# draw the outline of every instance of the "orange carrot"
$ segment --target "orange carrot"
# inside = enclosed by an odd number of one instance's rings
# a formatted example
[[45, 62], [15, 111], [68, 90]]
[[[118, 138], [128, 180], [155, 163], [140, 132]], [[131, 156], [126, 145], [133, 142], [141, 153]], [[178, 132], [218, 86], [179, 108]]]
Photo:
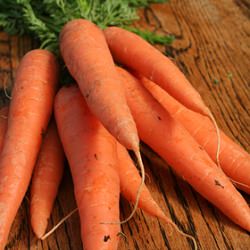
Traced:
[[88, 20], [78, 19], [69, 22], [65, 25], [60, 34], [60, 49], [64, 60], [71, 74], [75, 79], [90, 109], [93, 113], [101, 122], [108, 131], [125, 147], [134, 151], [141, 169], [142, 181], [138, 191], [137, 200], [133, 212], [123, 223], [131, 218], [135, 212], [145, 178], [144, 168], [141, 158], [139, 147], [139, 140], [135, 123], [126, 102], [125, 94], [119, 74], [117, 72], [111, 55], [103, 33], [97, 26]]
[[67, 88], [62, 88], [57, 95], [55, 102], [55, 115], [59, 133], [67, 159], [68, 159], [73, 179], [75, 194], [81, 222], [81, 234], [83, 245], [86, 250], [108, 249], [110, 250], [117, 249], [118, 241], [118, 235], [120, 228], [120, 224], [110, 225], [102, 222], [119, 221], [119, 200], [120, 186], [117, 165], [116, 141], [114, 139], [94, 116], [90, 113], [82, 96], [79, 90], [76, 86], [71, 86]]
[[[141, 178], [134, 164], [127, 151], [121, 144], [117, 142], [117, 155], [118, 161], [117, 166], [120, 180], [120, 184], [121, 194], [129, 201], [135, 203], [137, 198], [137, 194], [136, 192], [141, 182]], [[144, 184], [138, 206], [139, 207], [151, 215], [156, 217], [167, 223], [172, 225], [177, 232], [186, 237], [192, 240], [194, 244], [194, 248], [197, 249], [197, 244], [195, 240], [192, 236], [181, 231], [163, 212], [154, 200], [149, 191], [145, 184]], [[77, 208], [70, 212], [67, 216], [63, 218], [60, 222], [41, 238], [42, 240], [46, 238], [50, 235], [65, 221], [79, 209]]]
[[116, 71], [114, 63], [103, 34], [101, 30], [94, 24], [89, 21], [81, 19], [68, 22], [64, 27], [60, 35], [60, 50], [67, 67], [72, 75], [75, 79], [87, 103], [94, 115], [103, 123], [107, 130], [127, 148], [133, 150], [138, 148], [139, 139], [138, 139], [136, 127], [126, 102], [124, 90], [119, 76]]
[[[172, 116], [178, 120], [189, 132], [196, 140], [207, 152], [214, 161], [216, 161], [215, 156], [216, 149], [217, 145], [216, 134], [214, 130], [213, 125], [209, 119], [186, 108], [181, 104], [174, 99], [156, 84], [144, 77], [137, 74], [136, 76], [140, 81]], [[241, 189], [250, 194], [250, 174], [245, 174], [250, 172], [250, 155], [242, 148], [234, 142], [221, 131], [220, 130], [221, 138], [221, 143], [220, 164], [224, 172], [236, 183], [237, 187]], [[242, 183], [243, 185], [238, 184]]]
[[[117, 143], [118, 164], [118, 168], [120, 180], [121, 190], [122, 195], [129, 201], [134, 203], [136, 199], [136, 192], [141, 182], [141, 178], [134, 164], [127, 151], [121, 144]], [[169, 221], [169, 220], [154, 200], [145, 184], [139, 201], [138, 207], [139, 207], [151, 215], [159, 218], [165, 221]]]
[[[118, 170], [120, 179], [120, 183], [121, 193], [128, 201], [135, 203], [136, 199], [136, 191], [140, 185], [141, 181], [141, 178], [134, 164], [127, 151], [121, 144], [117, 143], [118, 166]], [[192, 236], [185, 233], [180, 230], [173, 221], [168, 218], [154, 200], [149, 191], [145, 184], [144, 184], [138, 205], [142, 209], [149, 214], [158, 218], [167, 223], [172, 225], [177, 232], [186, 237], [192, 240], [194, 244], [194, 248], [197, 249], [197, 245], [195, 240]]]
[[173, 97], [188, 108], [194, 111], [209, 117], [212, 122], [213, 122], [216, 133], [217, 142], [216, 159], [218, 166], [220, 165], [219, 155], [220, 153], [220, 135], [217, 123], [212, 113], [204, 103], [200, 95], [192, 86], [185, 76], [174, 63], [159, 51], [137, 35], [131, 32], [118, 27], [109, 27], [104, 32], [108, 44], [113, 56], [114, 56], [115, 60], [140, 73], [153, 81], [164, 89]]
[[63, 174], [64, 164], [64, 154], [62, 146], [57, 132], [57, 128], [55, 122], [51, 121], [45, 136], [39, 153], [38, 158], [34, 171], [31, 184], [30, 205], [31, 226], [35, 234], [40, 239], [45, 233], [50, 215], [51, 213], [58, 189]]
[[56, 88], [58, 67], [54, 55], [45, 50], [34, 50], [27, 53], [23, 58], [19, 66], [16, 76], [8, 118], [8, 126], [0, 159], [0, 249], [2, 250], [6, 242], [11, 225], [27, 189], [31, 178], [32, 173], [42, 140], [42, 136], [46, 128], [51, 115]]
[[209, 111], [198, 92], [193, 87], [181, 71], [176, 67], [174, 63], [159, 51], [137, 35], [131, 32], [118, 27], [110, 27], [103, 31], [104, 33], [108, 44], [114, 58], [118, 62], [137, 71], [152, 80], [163, 88], [172, 96], [188, 108], [205, 115], [209, 115]]
[[0, 152], [2, 151], [3, 143], [5, 134], [6, 134], [8, 119], [8, 115], [9, 107], [7, 106], [0, 108]]
[[137, 79], [124, 70], [118, 69], [123, 78], [126, 89], [127, 100], [136, 123], [140, 138], [172, 166], [176, 173], [189, 183], [196, 190], [203, 196], [216, 206], [233, 221], [250, 232], [250, 210], [247, 203], [220, 169], [216, 165], [207, 154], [186, 130], [173, 118], [169, 114], [146, 90]]

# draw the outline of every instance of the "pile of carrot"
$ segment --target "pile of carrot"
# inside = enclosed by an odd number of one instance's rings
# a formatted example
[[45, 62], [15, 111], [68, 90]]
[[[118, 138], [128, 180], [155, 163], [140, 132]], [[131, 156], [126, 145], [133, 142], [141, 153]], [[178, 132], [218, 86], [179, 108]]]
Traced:
[[[209, 118], [211, 113], [204, 103], [201, 97], [174, 63], [137, 35], [116, 27], [109, 27], [103, 31], [90, 21], [79, 19], [68, 22], [62, 29], [59, 42], [62, 57], [75, 82], [59, 88], [59, 68], [56, 57], [48, 51], [39, 49], [28, 52], [22, 59], [17, 72], [9, 108], [4, 106], [0, 111], [0, 250], [4, 249], [13, 220], [30, 184], [30, 219], [32, 228], [38, 239], [45, 239], [48, 222], [63, 174], [65, 157], [69, 163], [74, 185], [74, 192], [81, 223], [81, 237], [85, 250], [117, 249], [121, 225], [133, 217], [137, 207], [171, 225], [185, 237], [194, 238], [181, 231], [164, 213], [152, 197], [145, 184], [145, 173], [140, 151], [140, 140], [144, 142], [163, 158], [179, 176], [185, 180], [198, 192], [243, 229], [250, 232], [250, 208], [236, 187], [250, 194], [250, 166], [250, 155], [220, 131], [219, 164], [216, 155], [218, 148], [218, 132]], [[134, 204], [134, 209], [125, 221], [120, 221], [119, 212], [119, 200], [120, 194]], [[132, 151], [140, 168], [139, 173], [127, 150]], [[119, 63], [122, 67], [115, 66], [115, 62]]]

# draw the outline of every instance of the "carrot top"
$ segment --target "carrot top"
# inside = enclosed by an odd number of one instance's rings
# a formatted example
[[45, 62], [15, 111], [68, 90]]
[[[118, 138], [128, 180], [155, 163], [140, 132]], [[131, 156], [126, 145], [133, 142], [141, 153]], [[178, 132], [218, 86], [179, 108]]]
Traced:
[[[55, 52], [59, 52], [58, 45], [58, 41], [59, 33], [64, 24], [71, 20], [81, 18], [89, 20], [98, 25], [99, 27], [104, 28], [108, 26], [113, 26], [128, 27], [134, 21], [138, 19], [137, 8], [147, 6], [151, 3], [164, 2], [167, 0], [98, 0], [94, 1], [82, 0], [74, 0], [70, 1], [64, 0], [54, 0], [46, 1], [38, 0], [34, 1], [24, 0], [21, 1], [15, 0], [0, 1], [0, 27], [3, 27], [6, 32], [12, 35], [16, 34], [20, 35], [27, 34], [37, 38], [40, 42], [41, 47]], [[173, 40], [173, 36], [169, 37], [164, 35], [159, 35], [152, 32], [144, 31], [139, 29], [133, 28], [133, 31], [152, 43], [169, 44]]]

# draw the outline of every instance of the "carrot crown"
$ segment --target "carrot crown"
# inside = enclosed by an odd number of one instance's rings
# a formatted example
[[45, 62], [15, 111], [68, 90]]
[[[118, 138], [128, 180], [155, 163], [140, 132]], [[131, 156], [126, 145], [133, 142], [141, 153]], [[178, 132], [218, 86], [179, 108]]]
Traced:
[[[117, 26], [129, 29], [129, 25], [134, 21], [138, 19], [137, 8], [141, 7], [145, 7], [152, 3], [166, 2], [166, 0], [97, 0], [93, 1], [87, 0], [52, 0], [48, 1], [38, 0], [34, 1], [26, 0], [8, 0], [4, 1], [0, 1], [0, 28], [4, 28], [4, 31], [12, 35], [18, 34], [19, 35], [27, 34], [38, 39], [41, 48], [47, 49], [58, 54], [59, 52], [58, 39], [60, 31], [64, 24], [73, 19], [80, 19], [78, 18], [88, 19], [102, 28], [109, 26]], [[152, 43], [168, 44], [173, 40], [172, 36], [159, 35], [152, 32], [145, 31], [134, 28], [131, 30], [143, 37], [147, 40]]]

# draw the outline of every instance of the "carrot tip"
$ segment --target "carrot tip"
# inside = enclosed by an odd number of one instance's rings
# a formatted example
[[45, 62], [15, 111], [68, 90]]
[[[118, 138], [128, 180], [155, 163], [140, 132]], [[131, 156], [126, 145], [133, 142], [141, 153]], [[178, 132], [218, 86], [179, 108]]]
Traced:
[[32, 217], [31, 220], [32, 227], [34, 233], [37, 238], [40, 239], [42, 238], [46, 231], [47, 225], [48, 225], [47, 220], [40, 220], [38, 224], [37, 222], [34, 226], [34, 222], [33, 224], [32, 222], [36, 220]]

